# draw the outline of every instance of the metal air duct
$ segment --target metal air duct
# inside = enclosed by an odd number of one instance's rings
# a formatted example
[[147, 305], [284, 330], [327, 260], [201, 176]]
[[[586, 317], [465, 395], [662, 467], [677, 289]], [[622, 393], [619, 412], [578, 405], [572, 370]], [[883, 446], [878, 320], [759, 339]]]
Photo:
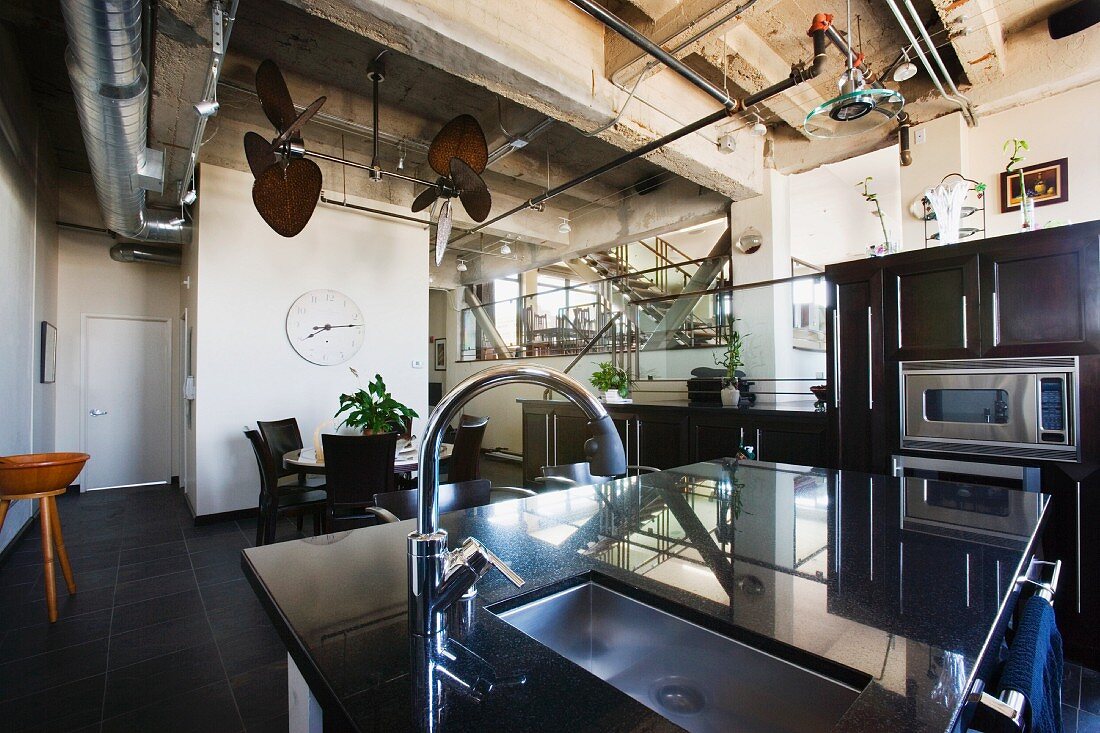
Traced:
[[160, 245], [124, 244], [119, 243], [111, 247], [110, 252], [111, 259], [119, 262], [130, 263], [153, 264], [176, 266], [180, 266], [182, 262], [182, 254], [179, 247]]
[[190, 240], [191, 227], [174, 212], [150, 210], [146, 206], [146, 190], [161, 190], [163, 183], [163, 152], [147, 149], [149, 78], [142, 60], [142, 0], [62, 0], [61, 5], [69, 41], [66, 60], [93, 179], [106, 227], [127, 238], [148, 241], [180, 243]]

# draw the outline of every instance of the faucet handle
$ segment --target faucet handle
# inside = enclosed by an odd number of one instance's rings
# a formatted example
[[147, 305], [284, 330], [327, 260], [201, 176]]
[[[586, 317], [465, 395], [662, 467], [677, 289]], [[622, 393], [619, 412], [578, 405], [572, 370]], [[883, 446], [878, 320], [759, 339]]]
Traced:
[[494, 553], [482, 545], [482, 550], [491, 565], [501, 572], [506, 578], [518, 588], [524, 585], [525, 581], [502, 560]]

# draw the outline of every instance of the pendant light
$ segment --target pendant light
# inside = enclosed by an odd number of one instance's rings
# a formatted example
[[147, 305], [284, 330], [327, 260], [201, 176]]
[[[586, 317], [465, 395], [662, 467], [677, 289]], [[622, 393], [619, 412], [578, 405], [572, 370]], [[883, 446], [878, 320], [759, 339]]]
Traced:
[[570, 221], [568, 217], [560, 217], [562, 221], [558, 228], [559, 233], [566, 234], [571, 233], [571, 228]]
[[[805, 131], [813, 137], [826, 138], [838, 138], [847, 137], [870, 131], [896, 118], [906, 102], [900, 92], [869, 85], [862, 71], [857, 67], [849, 44], [847, 67], [837, 82], [840, 95], [818, 106], [807, 115], [804, 124]], [[848, 20], [851, 25], [850, 0], [848, 4]]]
[[896, 67], [893, 72], [892, 77], [895, 82], [902, 82], [912, 78], [918, 73], [917, 67], [910, 59], [907, 50], [903, 49], [903, 54], [904, 62]]

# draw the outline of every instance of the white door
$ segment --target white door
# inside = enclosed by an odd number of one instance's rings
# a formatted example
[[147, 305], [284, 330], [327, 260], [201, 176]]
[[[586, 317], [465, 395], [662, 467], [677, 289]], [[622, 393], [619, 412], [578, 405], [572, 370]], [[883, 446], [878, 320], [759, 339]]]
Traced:
[[83, 325], [83, 377], [82, 392], [85, 452], [91, 454], [81, 482], [84, 490], [170, 482], [170, 325], [166, 319], [85, 315]]

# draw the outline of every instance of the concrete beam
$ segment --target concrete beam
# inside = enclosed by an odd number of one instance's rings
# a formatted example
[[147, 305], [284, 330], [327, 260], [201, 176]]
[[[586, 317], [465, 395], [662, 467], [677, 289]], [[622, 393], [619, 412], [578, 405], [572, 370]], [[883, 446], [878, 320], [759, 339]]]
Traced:
[[[539, 3], [536, 12], [495, 0], [480, 0], [456, 5], [448, 0], [294, 0], [294, 4], [311, 14], [480, 85], [497, 94], [583, 130], [593, 130], [614, 121], [626, 95], [604, 76], [604, 26], [563, 0]], [[640, 94], [643, 100], [632, 103], [616, 124], [599, 134], [599, 138], [628, 151], [715, 111], [717, 103], [679, 77], [665, 72], [648, 81]], [[705, 132], [686, 137], [648, 157], [652, 162], [735, 200], [755, 195], [758, 173], [745, 155], [721, 155]]]
[[933, 4], [945, 28], [951, 29], [956, 27], [956, 22], [965, 16], [972, 19], [969, 24], [961, 23], [957, 27], [968, 25], [975, 30], [965, 35], [956, 33], [950, 34], [951, 44], [958, 57], [968, 81], [973, 85], [979, 85], [1003, 79], [1008, 71], [1004, 40], [1004, 30], [998, 16], [998, 0], [933, 0]]

